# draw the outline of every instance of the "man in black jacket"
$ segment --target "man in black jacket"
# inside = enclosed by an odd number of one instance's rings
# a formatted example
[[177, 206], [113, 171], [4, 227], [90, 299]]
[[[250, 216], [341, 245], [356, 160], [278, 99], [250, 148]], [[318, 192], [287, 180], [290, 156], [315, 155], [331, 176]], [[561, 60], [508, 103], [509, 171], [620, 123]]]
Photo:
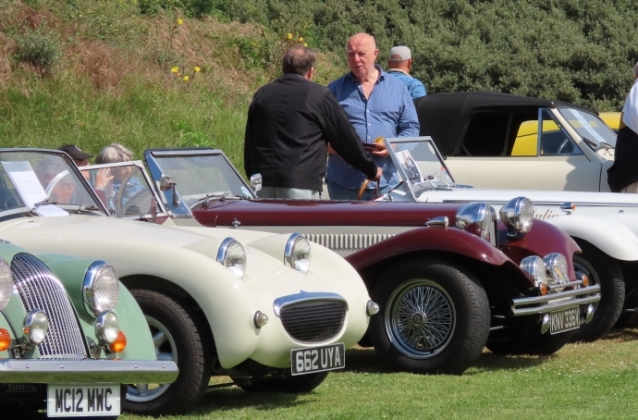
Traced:
[[358, 136], [351, 125], [345, 112], [328, 89], [311, 81], [313, 75], [316, 58], [313, 52], [307, 48], [299, 45], [291, 48], [284, 54], [282, 66], [284, 76], [261, 87], [255, 94], [249, 109], [245, 134], [244, 165], [248, 177], [260, 172], [263, 179], [263, 189], [257, 194], [263, 198], [286, 198], [319, 199], [326, 167], [327, 147], [328, 143], [347, 163], [361, 171], [371, 180], [379, 180], [382, 170], [375, 165], [367, 154]]

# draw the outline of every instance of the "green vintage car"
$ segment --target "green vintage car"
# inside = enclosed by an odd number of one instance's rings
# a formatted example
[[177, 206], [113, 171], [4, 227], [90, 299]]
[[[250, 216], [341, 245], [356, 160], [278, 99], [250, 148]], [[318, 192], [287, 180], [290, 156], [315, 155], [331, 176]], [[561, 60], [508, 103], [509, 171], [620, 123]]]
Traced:
[[124, 385], [143, 381], [151, 383], [171, 383], [177, 378], [178, 370], [175, 362], [158, 360], [152, 337], [144, 316], [131, 294], [120, 282], [113, 267], [103, 261], [82, 259], [60, 254], [40, 254], [36, 256], [13, 244], [0, 239], [0, 413], [11, 413], [10, 417], [32, 418], [36, 413], [44, 417], [101, 417], [116, 418], [120, 413], [121, 401], [125, 394]]

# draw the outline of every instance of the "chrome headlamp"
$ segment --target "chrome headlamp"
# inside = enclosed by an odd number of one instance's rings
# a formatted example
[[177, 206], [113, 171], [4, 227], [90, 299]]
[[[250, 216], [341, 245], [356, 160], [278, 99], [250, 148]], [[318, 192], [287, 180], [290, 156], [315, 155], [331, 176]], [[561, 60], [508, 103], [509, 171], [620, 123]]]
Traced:
[[244, 275], [246, 270], [246, 253], [242, 245], [234, 239], [229, 237], [223, 240], [218, 250], [216, 260], [218, 262], [228, 269], [241, 279]]
[[565, 256], [559, 253], [552, 253], [545, 256], [543, 260], [546, 266], [547, 272], [547, 280], [550, 285], [559, 285], [569, 283], [567, 260], [566, 260]]
[[500, 211], [500, 218], [507, 227], [509, 236], [522, 236], [531, 230], [533, 222], [534, 210], [531, 200], [525, 197], [518, 197], [511, 200], [502, 207]]
[[95, 329], [96, 335], [102, 344], [111, 344], [115, 342], [118, 336], [120, 330], [118, 317], [115, 313], [109, 310], [101, 313], [97, 316], [95, 323]]
[[298, 271], [304, 274], [307, 274], [309, 270], [311, 261], [311, 246], [309, 241], [302, 235], [294, 232], [289, 238], [286, 243], [284, 254], [284, 263]]
[[102, 261], [95, 261], [88, 269], [83, 282], [83, 297], [85, 306], [88, 312], [93, 315], [97, 315], [105, 311], [112, 310], [116, 307], [119, 294], [119, 279], [115, 270], [112, 266]]
[[466, 204], [457, 210], [455, 225], [458, 228], [463, 229], [473, 234], [491, 242], [491, 236], [493, 225], [493, 212], [491, 208], [488, 204], [480, 202]]
[[528, 256], [521, 260], [520, 267], [526, 274], [534, 283], [537, 287], [541, 287], [543, 284], [547, 285], [546, 265], [542, 258], [538, 256], [534, 255], [532, 256]]
[[45, 340], [48, 329], [49, 320], [47, 315], [41, 309], [34, 309], [26, 315], [23, 326], [23, 331], [27, 344], [39, 345]]
[[9, 265], [4, 259], [0, 259], [0, 311], [4, 309], [8, 303], [11, 296], [14, 283]]

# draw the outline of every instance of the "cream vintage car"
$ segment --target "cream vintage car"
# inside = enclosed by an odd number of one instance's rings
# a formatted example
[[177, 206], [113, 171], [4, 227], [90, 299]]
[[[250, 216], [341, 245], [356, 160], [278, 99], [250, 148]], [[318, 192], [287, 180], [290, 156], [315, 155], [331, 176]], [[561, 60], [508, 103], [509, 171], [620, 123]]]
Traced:
[[[344, 368], [344, 351], [359, 341], [368, 327], [369, 317], [379, 309], [370, 299], [360, 276], [345, 260], [326, 248], [310, 242], [300, 235], [199, 228], [183, 230], [146, 223], [121, 220], [111, 217], [83, 176], [67, 155], [61, 152], [29, 149], [0, 149], [0, 237], [38, 252], [64, 252], [87, 258], [103, 258], [112, 264], [141, 307], [152, 333], [159, 359], [175, 360], [180, 374], [172, 385], [159, 385], [140, 382], [128, 387], [123, 407], [129, 411], [154, 415], [187, 411], [193, 408], [207, 389], [211, 375], [229, 375], [242, 389], [293, 392], [311, 391], [322, 382], [330, 370]], [[114, 187], [125, 207], [118, 209], [125, 213], [140, 203], [142, 194], [117, 189], [119, 180], [129, 177], [125, 170], [115, 176]]]
[[436, 93], [423, 98], [418, 102], [417, 111], [420, 124], [420, 135], [432, 137], [457, 182], [481, 188], [492, 188], [582, 191], [610, 191], [607, 181], [607, 169], [613, 164], [616, 139], [616, 135], [599, 117], [596, 110], [564, 102], [524, 97], [495, 92], [465, 92], [461, 93]]

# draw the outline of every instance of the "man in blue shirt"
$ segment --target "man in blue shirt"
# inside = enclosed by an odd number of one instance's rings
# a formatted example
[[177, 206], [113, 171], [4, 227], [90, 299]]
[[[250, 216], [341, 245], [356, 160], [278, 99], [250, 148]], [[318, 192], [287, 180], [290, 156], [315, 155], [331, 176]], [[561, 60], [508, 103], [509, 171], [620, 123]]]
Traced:
[[409, 48], [405, 46], [395, 46], [390, 51], [388, 65], [389, 69], [387, 73], [391, 74], [401, 80], [406, 86], [413, 100], [427, 95], [426, 89], [422, 82], [410, 75], [412, 65], [411, 52]]
[[[419, 125], [415, 108], [407, 88], [401, 81], [385, 72], [375, 62], [378, 56], [378, 51], [374, 37], [365, 33], [359, 33], [349, 39], [346, 46], [347, 57], [350, 72], [329, 84], [329, 88], [343, 108], [359, 137], [364, 144], [374, 145], [375, 139], [379, 137], [389, 138], [419, 136]], [[334, 200], [356, 200], [360, 187], [367, 177], [358, 170], [352, 167], [331, 150], [328, 159], [326, 182], [330, 198]], [[380, 148], [371, 152], [374, 163], [383, 169], [383, 174], [379, 182], [379, 195], [386, 193], [396, 187], [399, 182], [397, 171], [386, 149]], [[362, 200], [374, 199], [377, 183], [370, 182], [362, 196]]]

